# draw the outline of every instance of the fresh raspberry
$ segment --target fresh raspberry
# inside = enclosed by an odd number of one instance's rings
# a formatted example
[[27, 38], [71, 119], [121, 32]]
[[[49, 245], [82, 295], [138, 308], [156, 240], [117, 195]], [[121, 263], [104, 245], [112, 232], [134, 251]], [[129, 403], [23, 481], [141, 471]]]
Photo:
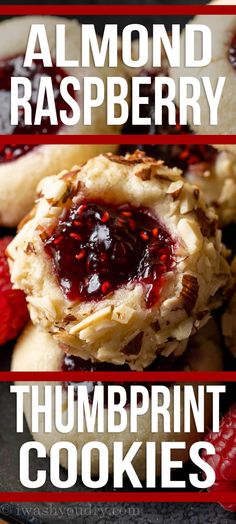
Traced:
[[23, 292], [19, 290], [14, 290], [12, 287], [7, 259], [5, 253], [7, 246], [11, 241], [12, 237], [8, 236], [0, 239], [0, 317], [1, 321], [0, 326], [0, 345], [1, 345], [12, 339], [14, 339], [23, 328], [27, 322], [29, 317], [25, 297]]
[[[219, 491], [224, 492], [226, 491], [235, 492], [235, 500], [236, 498], [236, 404], [234, 404], [222, 419], [220, 425], [219, 433], [210, 432], [205, 439], [208, 442], [212, 443], [215, 448], [215, 455], [208, 455], [204, 450], [201, 457], [214, 469], [216, 477], [214, 485], [209, 488], [209, 491]], [[224, 508], [232, 512], [236, 511], [236, 501], [231, 503], [226, 503], [222, 504]]]

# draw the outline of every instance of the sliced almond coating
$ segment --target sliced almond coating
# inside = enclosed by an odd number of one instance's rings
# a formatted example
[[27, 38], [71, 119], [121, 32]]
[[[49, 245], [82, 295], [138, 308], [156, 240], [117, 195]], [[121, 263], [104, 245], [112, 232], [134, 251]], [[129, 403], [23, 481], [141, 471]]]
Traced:
[[66, 170], [61, 171], [59, 175], [57, 175], [61, 178], [66, 180], [72, 178], [78, 174], [81, 170], [81, 167], [83, 166], [74, 165], [72, 169], [70, 171]]
[[188, 318], [186, 319], [185, 319], [178, 325], [172, 330], [172, 334], [176, 339], [180, 341], [183, 340], [188, 339], [191, 334], [193, 325], [193, 320], [192, 318]]
[[180, 211], [181, 215], [187, 214], [188, 213], [193, 210], [193, 206], [187, 198], [184, 198], [181, 202], [180, 207]]
[[36, 250], [34, 246], [33, 242], [28, 242], [26, 247], [25, 252], [27, 255], [32, 254], [36, 254]]
[[146, 155], [142, 154], [136, 155], [135, 153], [131, 155], [123, 156], [111, 153], [104, 153], [103, 156], [113, 162], [120, 164], [127, 165], [127, 166], [134, 165], [138, 163], [143, 163], [143, 157]]
[[176, 348], [178, 342], [175, 340], [172, 341], [165, 344], [163, 349], [160, 352], [160, 354], [166, 357], [170, 356]]
[[202, 208], [198, 208], [196, 211], [197, 219], [201, 229], [202, 235], [208, 238], [214, 237], [216, 232], [217, 226], [217, 222], [216, 218], [210, 219]]
[[133, 316], [135, 312], [134, 309], [131, 308], [122, 304], [122, 305], [119, 306], [114, 308], [112, 316], [112, 320], [114, 320], [120, 323], [126, 324], [130, 321]]
[[170, 169], [165, 166], [161, 166], [163, 167], [158, 168], [155, 174], [154, 173], [155, 178], [159, 178], [162, 180], [172, 181], [176, 181], [179, 180], [181, 171], [176, 168]]
[[192, 254], [196, 252], [201, 250], [203, 242], [203, 240], [201, 232], [199, 227], [194, 220], [193, 220], [189, 218], [184, 218], [179, 221], [179, 222], [177, 226], [178, 233], [179, 233], [183, 240], [187, 248], [188, 252]]
[[64, 194], [67, 190], [67, 186], [64, 180], [60, 179], [57, 177], [48, 177], [44, 182], [42, 189], [45, 198], [47, 199], [60, 200]]
[[47, 297], [37, 297], [29, 296], [27, 300], [30, 306], [33, 306], [36, 311], [45, 313], [44, 314], [46, 319], [50, 321], [55, 321], [56, 317], [57, 317], [57, 313], [55, 305], [51, 299]]
[[106, 337], [108, 334], [110, 337], [110, 330], [115, 328], [115, 323], [109, 319], [105, 320], [102, 321], [98, 323], [91, 325], [88, 327], [84, 329], [79, 332], [79, 337], [81, 340], [85, 340], [87, 342], [95, 342], [102, 338]]
[[130, 355], [135, 355], [139, 354], [141, 349], [143, 337], [143, 332], [140, 332], [133, 338], [127, 344], [122, 350], [122, 353], [129, 356]]
[[196, 204], [196, 202], [193, 196], [187, 193], [185, 192], [187, 191], [183, 191], [181, 196], [182, 196], [180, 204], [180, 213], [182, 214], [186, 214], [192, 211], [194, 208]]
[[151, 166], [147, 165], [148, 166], [142, 166], [137, 169], [134, 173], [137, 177], [141, 178], [141, 180], [146, 181], [151, 179], [152, 174], [152, 170]]
[[174, 199], [177, 199], [179, 196], [183, 187], [184, 182], [182, 181], [184, 180], [178, 180], [176, 181], [171, 183], [168, 188], [166, 192], [171, 195]]
[[69, 334], [73, 335], [78, 333], [82, 330], [88, 327], [94, 323], [100, 322], [101, 320], [110, 316], [111, 314], [111, 310], [112, 310], [111, 306], [108, 306], [92, 314], [77, 324], [76, 324], [70, 329]]
[[183, 299], [184, 303], [184, 307], [188, 314], [190, 314], [194, 308], [195, 305], [198, 297], [198, 294], [199, 286], [197, 278], [194, 276], [189, 274], [185, 274], [184, 276], [183, 274], [181, 296]]

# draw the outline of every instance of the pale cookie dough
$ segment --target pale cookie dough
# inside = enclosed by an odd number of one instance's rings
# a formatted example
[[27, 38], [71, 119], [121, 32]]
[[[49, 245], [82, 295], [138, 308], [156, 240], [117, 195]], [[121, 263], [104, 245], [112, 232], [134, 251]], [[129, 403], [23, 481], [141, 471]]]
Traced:
[[[55, 442], [66, 440], [72, 442], [80, 449], [87, 441], [102, 441], [108, 447], [111, 467], [112, 469], [112, 455], [113, 443], [117, 441], [124, 441], [124, 452], [127, 452], [134, 439], [143, 442], [141, 449], [134, 459], [133, 464], [140, 479], [145, 479], [145, 442], [157, 442], [157, 476], [160, 476], [160, 446], [162, 441], [186, 441], [186, 450], [172, 450], [172, 460], [181, 460], [185, 463], [188, 459], [188, 451], [192, 443], [201, 440], [203, 434], [197, 433], [195, 425], [192, 420], [190, 433], [184, 432], [182, 424], [180, 433], [173, 433], [173, 385], [170, 385], [171, 401], [170, 407], [171, 421], [171, 428], [170, 433], [165, 433], [163, 429], [163, 419], [160, 420], [160, 427], [158, 433], [151, 433], [150, 428], [150, 410], [143, 417], [139, 417], [137, 434], [129, 432], [129, 424], [126, 430], [118, 433], [96, 432], [90, 433], [86, 431], [78, 433], [75, 428], [69, 433], [60, 433], [55, 427], [55, 423], [52, 419], [53, 432], [49, 433], [44, 433], [43, 416], [39, 432], [33, 435], [36, 440], [42, 442], [48, 453]], [[63, 363], [64, 353], [50, 335], [40, 330], [40, 328], [29, 325], [18, 341], [13, 354], [12, 371], [60, 371]], [[190, 340], [188, 349], [186, 353], [186, 365], [182, 370], [193, 371], [221, 371], [223, 367], [218, 334], [214, 322], [210, 321], [199, 333]], [[205, 395], [205, 430], [211, 425], [211, 404], [210, 395]], [[31, 408], [30, 395], [24, 395], [25, 402], [24, 411], [29, 428], [31, 428]], [[64, 420], [67, 421], [67, 392], [65, 387], [63, 402]], [[66, 452], [61, 452], [60, 457], [62, 466], [67, 467]], [[97, 457], [92, 464], [92, 474], [96, 475], [98, 471]], [[80, 453], [78, 453], [78, 475], [81, 469]], [[106, 407], [104, 410], [105, 422], [108, 415]], [[40, 397], [43, 404], [43, 391], [41, 390]], [[183, 422], [183, 408], [180, 415]], [[181, 400], [183, 397], [183, 390], [181, 390]], [[128, 416], [129, 421], [129, 407], [127, 406]], [[75, 401], [75, 410], [78, 405]], [[43, 388], [46, 383], [41, 383]]]
[[[45, 145], [33, 148], [31, 151], [12, 161], [0, 164], [0, 224], [11, 227], [16, 226], [23, 216], [28, 212], [34, 201], [37, 185], [42, 178], [57, 173], [63, 169], [70, 169], [73, 165], [84, 162], [93, 155], [107, 151], [107, 146], [103, 144], [87, 145], [75, 144], [77, 145]], [[66, 23], [66, 56], [72, 60], [80, 59], [81, 37], [81, 25], [76, 21], [61, 17], [45, 16], [25, 16], [13, 18], [0, 23], [1, 41], [0, 60], [25, 54], [27, 41], [31, 24], [36, 23], [45, 25], [52, 59], [55, 57], [55, 24]], [[61, 126], [58, 134], [111, 134], [120, 132], [120, 126], [106, 126], [106, 108], [105, 104], [95, 109], [93, 113], [93, 118], [91, 126], [84, 126], [82, 115], [80, 122], [73, 126]], [[100, 76], [104, 80], [109, 76], [127, 76], [120, 61], [118, 68], [110, 68], [106, 66], [98, 69], [93, 66], [85, 69], [73, 67], [65, 69], [68, 74], [76, 77], [81, 81], [86, 76]], [[110, 150], [115, 150], [117, 146], [109, 146]], [[83, 96], [80, 90], [79, 97]], [[6, 130], [6, 134], [11, 131]]]
[[185, 178], [191, 183], [197, 185], [204, 195], [206, 203], [214, 207], [219, 219], [219, 224], [222, 228], [232, 222], [236, 222], [236, 156], [229, 152], [223, 151], [217, 153], [215, 158], [209, 165], [205, 166], [204, 162], [190, 165], [184, 173]]
[[[236, 15], [226, 15], [222, 16], [216, 15], [197, 15], [187, 24], [205, 24], [210, 28], [212, 35], [212, 59], [209, 65], [202, 67], [185, 67], [184, 63], [185, 51], [185, 47], [184, 30], [181, 39], [181, 68], [170, 68], [170, 76], [176, 81], [176, 101], [178, 106], [181, 98], [181, 94], [178, 89], [180, 77], [210, 77], [214, 92], [216, 86], [216, 82], [220, 76], [226, 77], [222, 96], [218, 109], [218, 125], [209, 125], [209, 106], [203, 91], [199, 100], [201, 111], [201, 125], [194, 125], [192, 119], [192, 111], [190, 107], [187, 121], [194, 131], [199, 134], [227, 134], [232, 135], [236, 134], [236, 122], [235, 118], [236, 112], [235, 89], [236, 75], [236, 69], [233, 68], [229, 60], [228, 55], [229, 49], [233, 38], [236, 34]], [[236, 0], [215, 0], [209, 4], [232, 5], [236, 5]], [[236, 144], [217, 146], [236, 154]], [[196, 58], [201, 55], [201, 40], [196, 45]], [[201, 37], [196, 35], [196, 40]]]
[[[64, 172], [57, 176], [44, 179], [39, 186], [39, 197], [33, 210], [8, 248], [8, 252], [12, 281], [15, 287], [25, 290], [32, 321], [52, 333], [57, 341], [67, 346], [68, 351], [83, 358], [120, 364], [128, 363], [131, 369], [142, 369], [148, 366], [158, 355], [181, 354], [185, 349], [189, 336], [206, 323], [211, 309], [218, 306], [224, 295], [224, 289], [231, 282], [230, 269], [224, 255], [225, 249], [221, 242], [221, 232], [217, 229], [216, 216], [212, 209], [207, 209], [198, 189], [184, 181], [178, 168], [170, 169], [161, 162], [137, 152], [122, 158], [111, 154], [101, 155], [88, 161], [85, 165], [70, 172]], [[45, 251], [45, 236], [53, 233], [60, 217], [73, 203], [78, 207], [83, 199], [101, 200], [101, 194], [104, 202], [118, 206], [127, 202], [136, 207], [144, 206], [162, 224], [175, 243], [172, 269], [166, 272], [160, 285], [158, 300], [149, 308], [146, 303], [147, 285], [131, 280], [100, 300], [70, 301], [63, 293], [53, 267], [52, 259]], [[139, 349], [136, 337], [139, 337]]]

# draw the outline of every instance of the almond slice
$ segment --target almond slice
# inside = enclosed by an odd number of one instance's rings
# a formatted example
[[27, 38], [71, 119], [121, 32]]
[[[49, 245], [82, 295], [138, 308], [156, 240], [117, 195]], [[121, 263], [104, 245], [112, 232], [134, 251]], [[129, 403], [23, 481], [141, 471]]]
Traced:
[[174, 195], [174, 198], [177, 198], [179, 195], [183, 187], [184, 183], [184, 181], [182, 180], [176, 180], [178, 181], [171, 182], [171, 183], [168, 188], [166, 192], [168, 194]]
[[133, 316], [135, 312], [134, 309], [131, 308], [122, 304], [122, 305], [115, 307], [112, 316], [112, 320], [116, 320], [115, 321], [123, 324], [127, 324], [131, 319]]
[[199, 227], [194, 220], [185, 218], [184, 218], [179, 221], [177, 228], [179, 233], [187, 248], [189, 253], [194, 253], [201, 250], [203, 242], [203, 238]]
[[105, 318], [109, 317], [112, 309], [110, 305], [90, 315], [86, 318], [77, 324], [76, 324], [70, 329], [69, 334], [74, 335], [78, 333], [82, 330], [90, 326], [91, 324], [96, 323]]

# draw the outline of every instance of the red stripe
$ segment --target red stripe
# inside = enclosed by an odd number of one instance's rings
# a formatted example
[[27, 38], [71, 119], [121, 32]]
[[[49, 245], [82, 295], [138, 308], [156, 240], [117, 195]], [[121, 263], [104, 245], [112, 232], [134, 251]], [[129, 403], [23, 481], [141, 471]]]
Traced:
[[183, 372], [179, 371], [171, 372], [141, 372], [136, 371], [126, 372], [75, 372], [71, 371], [67, 372], [42, 372], [38, 371], [34, 372], [29, 371], [23, 372], [8, 372], [2, 371], [0, 374], [0, 382], [23, 381], [82, 381], [89, 381], [118, 382], [118, 383], [131, 381], [140, 382], [191, 382], [236, 382], [236, 372]]
[[98, 6], [92, 5], [33, 5], [0, 5], [0, 14], [5, 15], [88, 15], [96, 15], [100, 16], [105, 15], [157, 15], [188, 15], [203, 14], [212, 15], [236, 14], [236, 5], [184, 5], [111, 5], [100, 5]]
[[189, 134], [171, 135], [117, 135], [119, 134], [111, 135], [107, 134], [101, 135], [92, 134], [88, 135], [0, 135], [0, 144], [30, 144], [34, 145], [47, 144], [126, 144], [194, 144], [236, 144], [236, 135], [193, 135]]
[[218, 502], [226, 502], [231, 503], [235, 502], [235, 492], [166, 492], [144, 492], [140, 491], [124, 492], [68, 492], [60, 492], [55, 492], [0, 492], [0, 498], [1, 502], [197, 502], [201, 503]]

